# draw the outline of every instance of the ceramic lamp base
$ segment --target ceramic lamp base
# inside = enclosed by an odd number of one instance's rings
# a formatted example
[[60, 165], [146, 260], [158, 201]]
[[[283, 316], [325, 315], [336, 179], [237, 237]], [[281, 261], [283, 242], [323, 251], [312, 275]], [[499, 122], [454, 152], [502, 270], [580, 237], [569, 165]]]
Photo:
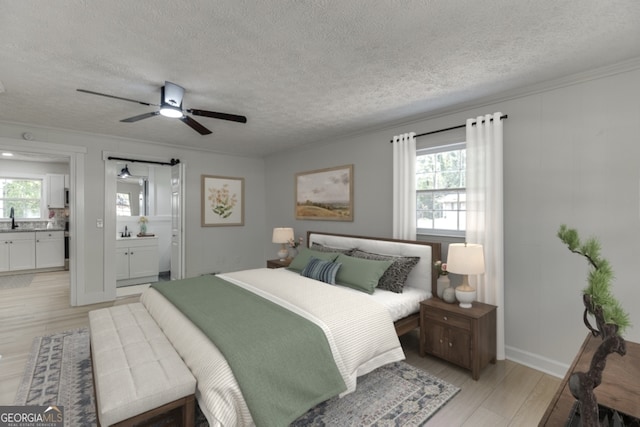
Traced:
[[288, 256], [289, 254], [288, 250], [284, 249], [282, 249], [278, 251], [278, 256], [281, 261], [285, 260]]
[[472, 308], [472, 303], [476, 298], [477, 293], [475, 289], [470, 290], [472, 291], [461, 290], [457, 287], [455, 293], [456, 297], [459, 302], [459, 306], [462, 308]]

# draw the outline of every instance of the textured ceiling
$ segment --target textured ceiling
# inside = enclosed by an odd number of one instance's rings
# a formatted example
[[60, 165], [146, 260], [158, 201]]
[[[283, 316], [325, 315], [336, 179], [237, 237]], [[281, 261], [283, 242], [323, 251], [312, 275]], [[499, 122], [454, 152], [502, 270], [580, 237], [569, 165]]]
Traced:
[[[522, 87], [640, 56], [640, 0], [443, 0], [439, 1], [373, 0], [254, 0], [107, 0], [75, 1], [0, 0], [0, 89], [0, 121], [83, 131], [249, 156], [262, 156], [301, 144], [307, 144], [431, 114]], [[121, 119], [152, 111], [156, 108], [77, 92], [78, 88], [159, 104], [160, 88], [166, 79], [186, 88], [184, 107], [247, 115], [247, 125], [201, 117], [196, 119], [214, 132], [203, 137], [179, 121], [159, 116], [133, 123], [120, 123]]]

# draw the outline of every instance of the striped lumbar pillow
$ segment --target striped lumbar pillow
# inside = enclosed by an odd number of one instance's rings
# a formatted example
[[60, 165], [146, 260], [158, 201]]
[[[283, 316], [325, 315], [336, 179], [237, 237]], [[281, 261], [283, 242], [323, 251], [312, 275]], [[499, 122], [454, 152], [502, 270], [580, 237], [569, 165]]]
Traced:
[[335, 284], [335, 278], [341, 264], [323, 260], [313, 257], [310, 260], [300, 274], [303, 276], [331, 284]]

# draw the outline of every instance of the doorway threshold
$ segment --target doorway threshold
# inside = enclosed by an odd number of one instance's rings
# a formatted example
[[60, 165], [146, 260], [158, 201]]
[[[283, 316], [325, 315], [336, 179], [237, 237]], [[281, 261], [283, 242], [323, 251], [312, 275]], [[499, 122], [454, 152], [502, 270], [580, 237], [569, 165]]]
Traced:
[[122, 287], [116, 288], [116, 297], [119, 298], [140, 295], [150, 286], [150, 282], [146, 284], [142, 284]]

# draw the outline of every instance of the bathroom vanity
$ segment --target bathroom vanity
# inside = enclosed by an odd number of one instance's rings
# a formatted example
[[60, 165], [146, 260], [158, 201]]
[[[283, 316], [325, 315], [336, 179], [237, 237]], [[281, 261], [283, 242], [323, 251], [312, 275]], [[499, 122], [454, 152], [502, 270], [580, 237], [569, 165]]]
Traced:
[[117, 236], [116, 241], [116, 286], [120, 287], [153, 282], [158, 281], [159, 268], [158, 237], [125, 237]]

